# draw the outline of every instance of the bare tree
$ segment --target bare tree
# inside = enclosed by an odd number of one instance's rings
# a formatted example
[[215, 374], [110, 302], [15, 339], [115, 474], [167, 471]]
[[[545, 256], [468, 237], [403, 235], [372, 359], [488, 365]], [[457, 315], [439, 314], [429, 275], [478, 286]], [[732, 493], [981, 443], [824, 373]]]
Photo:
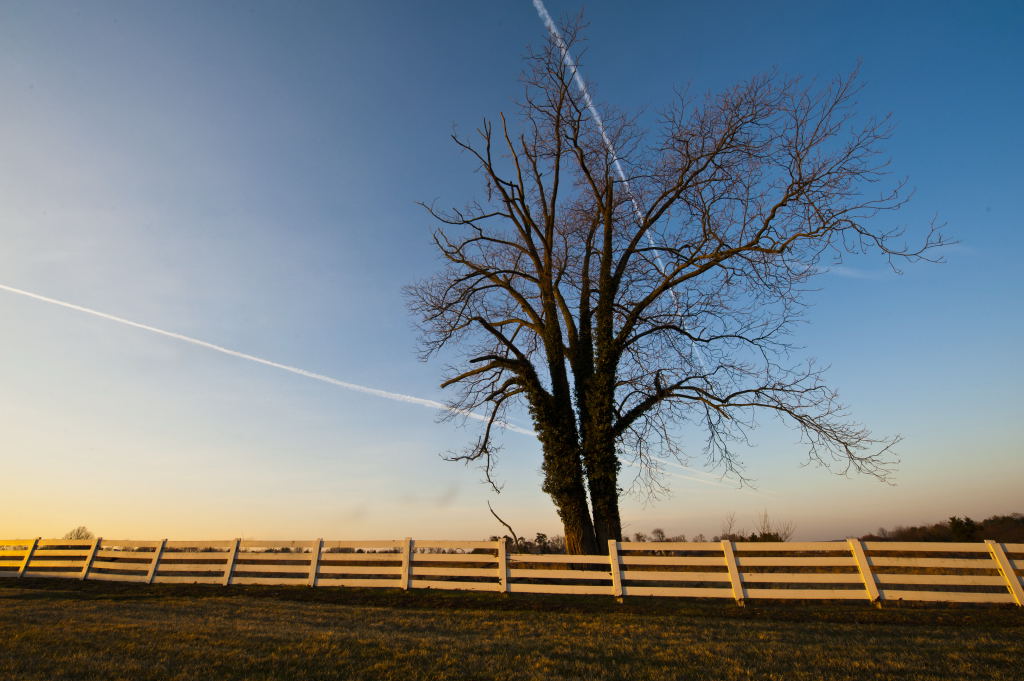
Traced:
[[95, 535], [85, 526], [78, 526], [65, 534], [62, 538], [69, 540], [85, 540], [94, 539]]
[[770, 518], [766, 508], [756, 517], [756, 528], [752, 535], [761, 538], [762, 541], [789, 541], [795, 532], [795, 524], [791, 521], [786, 521], [778, 523], [774, 523]]
[[[853, 111], [856, 73], [819, 88], [769, 74], [696, 101], [679, 94], [656, 130], [645, 133], [627, 116], [612, 113], [601, 123], [593, 117], [557, 44], [528, 53], [523, 96], [515, 119], [485, 120], [472, 138], [453, 135], [455, 143], [472, 156], [485, 183], [485, 197], [460, 209], [426, 208], [441, 224], [433, 240], [446, 265], [438, 274], [407, 289], [411, 308], [421, 321], [425, 359], [451, 346], [460, 353], [442, 385], [458, 390], [450, 402], [455, 413], [484, 409], [488, 417], [478, 438], [453, 460], [480, 462], [489, 483], [498, 447], [496, 436], [511, 404], [526, 404], [543, 449], [543, 486], [560, 513], [569, 552], [595, 552], [621, 536], [619, 509], [621, 461], [629, 460], [638, 472], [632, 483], [656, 495], [661, 489], [659, 460], [687, 457], [679, 442], [684, 429], [702, 429], [709, 464], [742, 476], [733, 444], [745, 438], [758, 411], [775, 414], [799, 428], [811, 461], [885, 478], [894, 462], [889, 450], [898, 438], [879, 438], [850, 420], [814, 361], [792, 361], [788, 333], [800, 314], [808, 281], [848, 253], [879, 252], [896, 268], [900, 262], [924, 259], [943, 241], [934, 224], [917, 246], [903, 244], [901, 230], [874, 227], [880, 215], [903, 205], [903, 182], [888, 182], [878, 145], [890, 135], [887, 119], [859, 122]], [[578, 25], [563, 28], [567, 46], [577, 44]]]
[[[736, 517], [735, 512], [730, 512], [723, 518], [720, 535], [723, 538], [727, 538], [735, 536], [737, 535], [736, 526]], [[741, 529], [739, 533], [743, 533]]]

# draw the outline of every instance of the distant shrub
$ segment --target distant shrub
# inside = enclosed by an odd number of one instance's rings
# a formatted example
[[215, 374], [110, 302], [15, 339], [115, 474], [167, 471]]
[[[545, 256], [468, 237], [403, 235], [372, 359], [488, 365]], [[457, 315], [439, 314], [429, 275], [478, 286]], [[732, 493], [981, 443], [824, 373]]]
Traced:
[[631, 541], [640, 542], [686, 542], [688, 538], [684, 534], [672, 536], [667, 535], [663, 529], [659, 528], [654, 528], [649, 535], [643, 532], [635, 532]]
[[90, 540], [95, 538], [95, 535], [85, 526], [78, 526], [65, 534], [61, 539], [72, 540]]
[[779, 523], [773, 522], [770, 518], [767, 509], [757, 516], [756, 521], [757, 525], [755, 529], [748, 534], [742, 529], [736, 531], [735, 526], [735, 514], [731, 513], [724, 518], [721, 534], [712, 538], [713, 541], [728, 540], [746, 542], [783, 542], [791, 539], [795, 531], [795, 525], [790, 521]]
[[513, 538], [506, 535], [505, 537], [493, 536], [489, 537], [489, 541], [497, 541], [504, 538], [508, 544], [509, 550], [514, 553], [545, 554], [565, 554], [565, 541], [563, 536], [548, 537], [545, 533], [537, 533], [533, 541], [522, 537]]

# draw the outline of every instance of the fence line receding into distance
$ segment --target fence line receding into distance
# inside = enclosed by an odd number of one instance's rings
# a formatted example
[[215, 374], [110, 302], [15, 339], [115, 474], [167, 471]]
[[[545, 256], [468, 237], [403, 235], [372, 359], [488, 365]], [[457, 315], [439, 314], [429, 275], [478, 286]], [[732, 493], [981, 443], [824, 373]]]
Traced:
[[844, 599], [873, 601], [929, 601], [1024, 604], [1024, 544], [1005, 544], [993, 541], [970, 543], [847, 541], [809, 542], [609, 542], [609, 555], [520, 554], [510, 552], [504, 541], [378, 540], [265, 541], [236, 539], [219, 541], [120, 540], [0, 539], [0, 577], [52, 577], [147, 583], [255, 584], [360, 587], [422, 588], [530, 593], [730, 598], [740, 603], [752, 599]]

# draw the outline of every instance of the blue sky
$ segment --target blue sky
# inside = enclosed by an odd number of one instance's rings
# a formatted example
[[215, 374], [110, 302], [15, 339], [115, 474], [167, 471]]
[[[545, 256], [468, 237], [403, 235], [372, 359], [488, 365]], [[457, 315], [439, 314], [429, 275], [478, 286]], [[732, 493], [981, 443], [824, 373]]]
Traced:
[[[414, 331], [399, 290], [439, 266], [428, 242], [431, 223], [416, 201], [458, 205], [480, 195], [479, 178], [447, 136], [513, 109], [524, 47], [544, 41], [544, 29], [530, 1], [500, 3], [0, 3], [0, 282], [355, 383], [438, 400], [441, 365], [418, 362]], [[887, 146], [896, 176], [908, 176], [917, 194], [895, 220], [917, 234], [936, 214], [959, 245], [947, 250], [945, 266], [914, 265], [898, 278], [879, 259], [855, 259], [822, 278], [797, 341], [823, 362], [856, 417], [880, 433], [905, 435], [895, 487], [806, 468], [794, 434], [767, 423], [745, 458], [758, 490], [739, 490], [697, 472], [669, 478], [674, 494], [654, 504], [624, 500], [627, 532], [662, 527], [670, 533], [714, 534], [729, 511], [744, 526], [762, 509], [796, 525], [798, 537], [828, 539], [890, 525], [1019, 511], [1024, 468], [1017, 388], [1024, 378], [1020, 355], [1023, 233], [1020, 212], [1024, 134], [1018, 120], [1024, 100], [1024, 11], [1019, 3], [708, 3], [587, 3], [588, 41], [583, 67], [599, 106], [640, 112], [646, 122], [670, 102], [674, 88], [712, 92], [774, 67], [786, 74], [826, 80], [862, 64], [861, 112], [893, 115], [898, 130]], [[472, 437], [423, 407], [370, 397], [0, 291], [0, 459], [5, 480], [0, 535], [55, 535], [82, 523], [107, 537], [483, 537], [500, 531], [486, 510], [487, 499], [521, 532], [559, 532], [555, 511], [540, 490], [538, 443], [510, 433], [498, 472], [505, 491], [493, 496], [475, 472], [437, 457]], [[551, 1], [554, 17], [577, 14], [580, 3]]]

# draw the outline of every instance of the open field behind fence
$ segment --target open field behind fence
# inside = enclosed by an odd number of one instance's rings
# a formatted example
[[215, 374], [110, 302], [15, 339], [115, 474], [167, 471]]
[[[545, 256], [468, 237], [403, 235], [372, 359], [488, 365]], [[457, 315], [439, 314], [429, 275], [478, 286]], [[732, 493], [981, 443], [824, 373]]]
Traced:
[[1004, 544], [990, 540], [974, 543], [838, 541], [816, 542], [609, 542], [609, 555], [524, 554], [508, 552], [505, 541], [367, 540], [258, 541], [237, 539], [220, 541], [96, 540], [37, 539], [0, 541], [0, 577], [50, 577], [149, 583], [251, 584], [493, 591], [511, 593], [586, 594], [617, 596], [658, 596], [732, 599], [742, 604], [747, 599], [804, 599], [888, 601], [929, 601], [1024, 604], [1024, 544]]

